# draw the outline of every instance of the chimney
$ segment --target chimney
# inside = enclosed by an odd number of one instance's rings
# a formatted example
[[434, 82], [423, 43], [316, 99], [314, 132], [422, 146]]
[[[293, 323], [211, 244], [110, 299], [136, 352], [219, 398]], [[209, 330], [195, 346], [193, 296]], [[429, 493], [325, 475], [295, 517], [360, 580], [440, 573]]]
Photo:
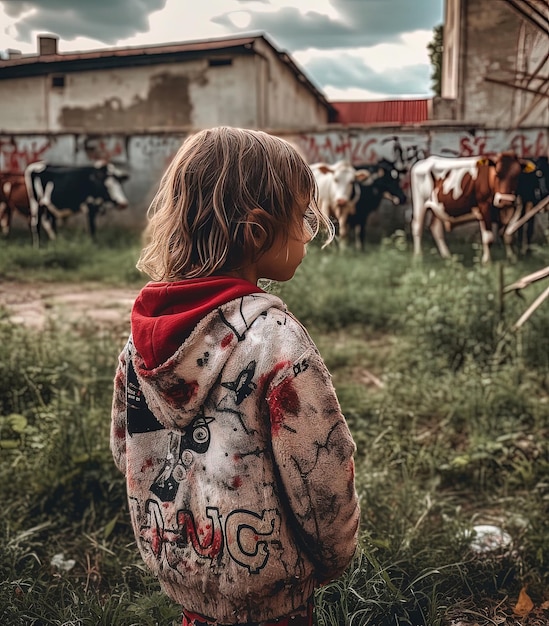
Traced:
[[38, 35], [38, 51], [40, 56], [45, 56], [54, 55], [58, 54], [57, 49], [57, 45], [58, 37], [53, 35]]
[[19, 50], [8, 48], [6, 51], [9, 60], [16, 59], [18, 59], [22, 57], [22, 52]]

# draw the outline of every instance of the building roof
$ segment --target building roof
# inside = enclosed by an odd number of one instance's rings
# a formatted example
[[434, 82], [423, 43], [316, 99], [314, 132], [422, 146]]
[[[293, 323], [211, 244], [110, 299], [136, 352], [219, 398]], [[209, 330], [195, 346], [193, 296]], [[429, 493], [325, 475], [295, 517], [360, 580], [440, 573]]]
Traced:
[[424, 122], [430, 119], [431, 99], [413, 99], [411, 100], [354, 101], [331, 101], [332, 105], [336, 111], [334, 122], [344, 124], [380, 124], [395, 123], [402, 125]]
[[[324, 95], [298, 66], [287, 52], [279, 50], [262, 32], [245, 36], [200, 40], [140, 47], [108, 48], [82, 52], [59, 53], [57, 49], [57, 37], [49, 35], [38, 35], [39, 54], [22, 55], [15, 51], [11, 51], [10, 59], [0, 59], [0, 79], [15, 78], [47, 74], [54, 72], [63, 72], [102, 69], [178, 61], [197, 58], [209, 54], [225, 54], [229, 52], [243, 54], [253, 54], [255, 45], [261, 40], [272, 49], [281, 62], [289, 68], [299, 82], [305, 86], [333, 115], [333, 108]], [[47, 42], [47, 52], [39, 53], [43, 42]]]

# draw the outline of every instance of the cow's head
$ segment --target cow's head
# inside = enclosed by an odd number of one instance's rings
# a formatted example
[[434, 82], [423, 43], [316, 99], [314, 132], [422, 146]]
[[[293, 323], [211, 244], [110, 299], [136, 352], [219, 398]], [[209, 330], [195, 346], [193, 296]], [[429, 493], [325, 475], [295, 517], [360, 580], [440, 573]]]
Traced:
[[94, 165], [95, 170], [92, 174], [92, 181], [96, 188], [97, 195], [106, 201], [113, 203], [118, 209], [125, 209], [128, 205], [128, 201], [125, 195], [121, 184], [128, 179], [128, 174], [124, 172], [111, 163], [103, 161], [97, 161]]
[[335, 206], [342, 208], [349, 204], [355, 203], [359, 196], [360, 192], [358, 184], [362, 179], [370, 175], [368, 171], [358, 171], [347, 161], [339, 161], [333, 165], [323, 164], [317, 165], [317, 170], [323, 174], [331, 174], [330, 189], [330, 196]]
[[379, 175], [375, 183], [383, 195], [384, 198], [390, 201], [395, 205], [404, 204], [407, 199], [405, 194], [400, 185], [400, 172], [393, 164], [388, 161], [382, 161], [379, 165]]
[[516, 194], [521, 172], [530, 172], [534, 170], [535, 166], [532, 161], [525, 159], [519, 159], [515, 153], [511, 152], [502, 152], [493, 159], [484, 157], [478, 161], [478, 166], [488, 166], [490, 169], [489, 179], [493, 194], [493, 205], [497, 208], [505, 208], [514, 205], [517, 198]]

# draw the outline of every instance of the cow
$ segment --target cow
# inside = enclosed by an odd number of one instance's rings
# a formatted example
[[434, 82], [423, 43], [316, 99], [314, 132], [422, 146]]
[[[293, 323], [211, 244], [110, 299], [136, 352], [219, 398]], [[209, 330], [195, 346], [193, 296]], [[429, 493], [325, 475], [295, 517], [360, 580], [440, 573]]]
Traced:
[[412, 232], [415, 256], [421, 256], [421, 241], [427, 212], [431, 211], [430, 229], [440, 254], [444, 259], [451, 256], [444, 237], [444, 230], [450, 231], [457, 224], [478, 220], [483, 251], [482, 262], [487, 263], [491, 260], [490, 247], [494, 238], [492, 230], [492, 208], [498, 209], [498, 219], [503, 229], [503, 237], [507, 254], [512, 256], [510, 238], [505, 235], [505, 228], [519, 217], [516, 192], [520, 173], [534, 167], [530, 160], [519, 159], [513, 152], [503, 152], [493, 157], [468, 157], [456, 158], [433, 156], [415, 163], [411, 169], [412, 215]]
[[369, 171], [370, 175], [360, 186], [360, 194], [355, 206], [355, 213], [348, 216], [347, 225], [352, 238], [353, 234], [358, 247], [363, 251], [365, 243], [366, 227], [368, 217], [379, 208], [382, 199], [387, 199], [396, 206], [405, 203], [407, 198], [400, 185], [400, 172], [391, 161], [383, 159], [374, 165], [368, 164], [356, 166], [359, 171]]
[[315, 177], [318, 187], [319, 208], [327, 218], [335, 218], [338, 236], [344, 244], [348, 237], [348, 216], [354, 214], [356, 205], [361, 193], [360, 182], [365, 180], [370, 176], [370, 172], [366, 170], [357, 170], [347, 161], [339, 161], [332, 165], [324, 163], [315, 163], [310, 166]]
[[29, 219], [30, 212], [28, 196], [23, 173], [9, 173], [5, 172], [0, 174], [0, 232], [5, 238], [9, 235], [12, 217], [16, 210]]
[[121, 210], [129, 206], [121, 184], [129, 177], [111, 163], [99, 161], [92, 165], [80, 166], [54, 165], [40, 162], [31, 163], [25, 170], [25, 179], [30, 205], [31, 227], [34, 245], [39, 246], [41, 226], [45, 230], [50, 240], [56, 238], [56, 225], [58, 218], [63, 220], [71, 215], [79, 213], [87, 214], [90, 236], [95, 239], [96, 229], [96, 216], [108, 204], [113, 204]]
[[517, 188], [517, 194], [520, 199], [521, 205], [521, 219], [526, 218], [525, 226], [518, 228], [517, 238], [518, 248], [519, 252], [525, 255], [529, 254], [534, 231], [535, 221], [535, 210], [528, 220], [527, 215], [544, 200], [549, 196], [549, 160], [547, 156], [543, 156], [532, 160], [535, 166], [535, 170], [530, 172], [524, 172], [520, 175]]

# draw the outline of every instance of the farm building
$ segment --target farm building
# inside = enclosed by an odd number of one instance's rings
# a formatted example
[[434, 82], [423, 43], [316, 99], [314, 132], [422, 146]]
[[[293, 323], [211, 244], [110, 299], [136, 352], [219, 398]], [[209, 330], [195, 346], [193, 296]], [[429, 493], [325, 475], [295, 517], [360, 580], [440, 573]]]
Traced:
[[444, 41], [442, 76], [442, 97], [434, 99], [433, 118], [498, 128], [516, 128], [532, 126], [549, 126], [549, 2], [543, 0], [445, 0]]
[[190, 42], [135, 48], [116, 48], [74, 53], [59, 53], [56, 36], [38, 36], [38, 55], [23, 55], [11, 50], [7, 60], [0, 61], [0, 95], [2, 102], [0, 132], [108, 132], [131, 133], [228, 125], [255, 128], [300, 128], [326, 124], [333, 114], [333, 108], [322, 94], [286, 53], [277, 49], [264, 34], [252, 36]]

